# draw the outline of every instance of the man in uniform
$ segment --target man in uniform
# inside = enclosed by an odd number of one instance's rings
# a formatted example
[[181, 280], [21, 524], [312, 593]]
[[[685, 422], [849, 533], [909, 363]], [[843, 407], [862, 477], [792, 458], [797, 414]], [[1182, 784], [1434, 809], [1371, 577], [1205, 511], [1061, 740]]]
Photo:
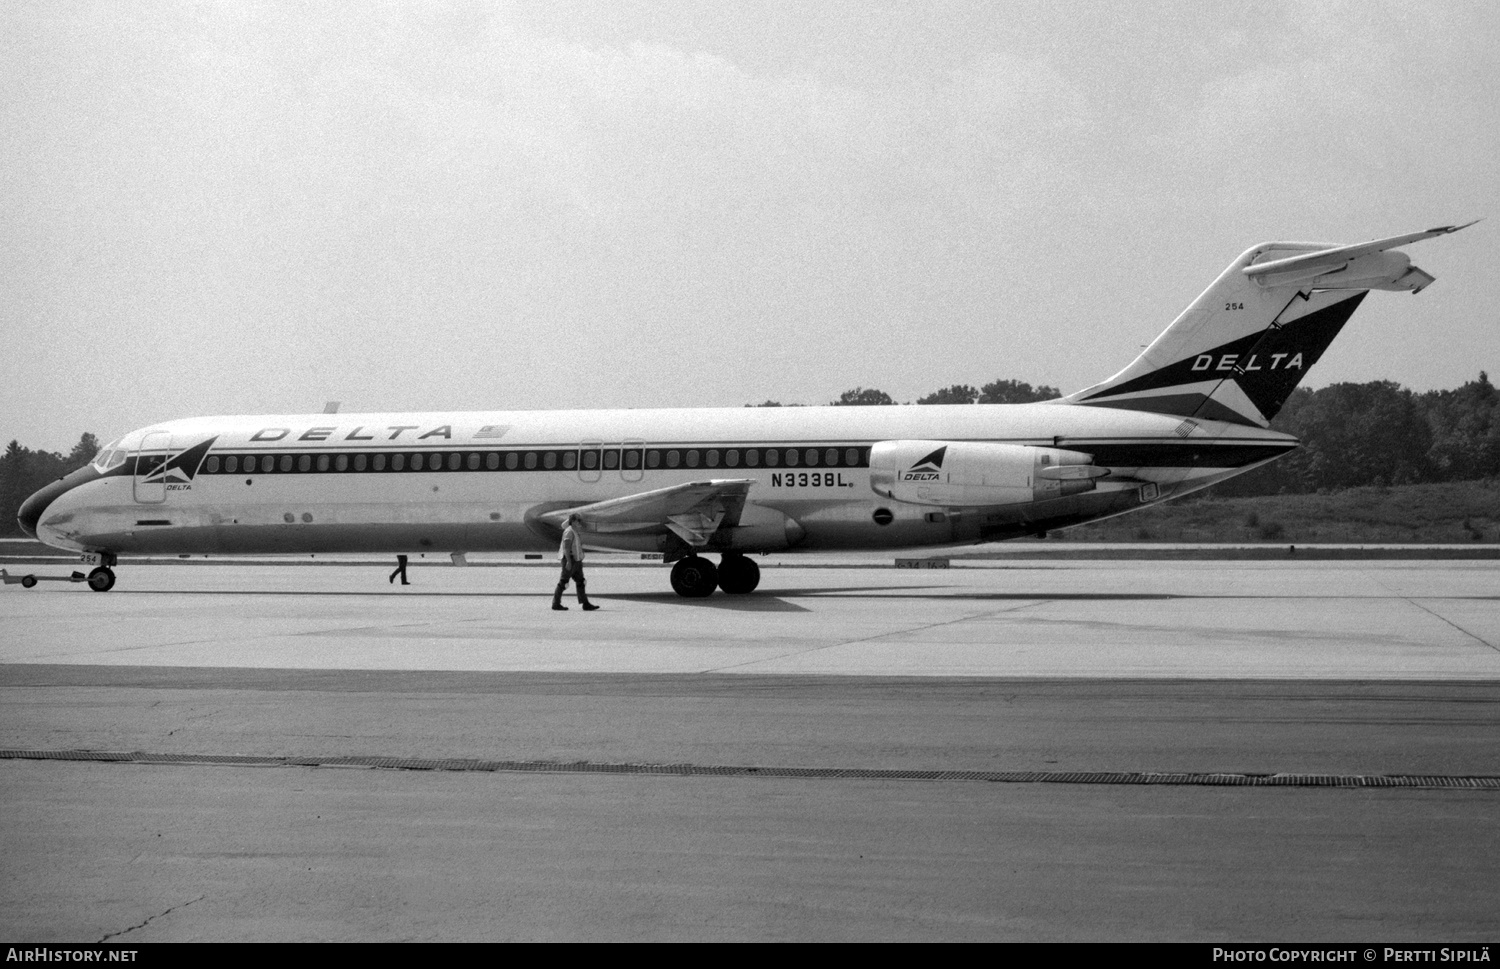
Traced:
[[568, 517], [560, 545], [561, 575], [555, 590], [552, 605], [552, 610], [565, 611], [569, 608], [561, 604], [561, 599], [570, 578], [575, 582], [578, 601], [584, 611], [592, 611], [600, 608], [587, 600], [583, 567], [584, 550], [581, 535], [582, 517], [575, 513]]

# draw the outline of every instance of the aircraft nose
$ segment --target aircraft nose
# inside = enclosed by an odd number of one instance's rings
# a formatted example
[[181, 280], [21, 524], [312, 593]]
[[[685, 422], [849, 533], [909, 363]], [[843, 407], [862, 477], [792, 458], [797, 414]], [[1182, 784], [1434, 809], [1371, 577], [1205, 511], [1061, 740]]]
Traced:
[[32, 538], [37, 538], [37, 527], [48, 506], [63, 494], [86, 481], [93, 480], [99, 476], [92, 468], [87, 466], [63, 477], [38, 490], [23, 502], [17, 513], [17, 521], [23, 531]]

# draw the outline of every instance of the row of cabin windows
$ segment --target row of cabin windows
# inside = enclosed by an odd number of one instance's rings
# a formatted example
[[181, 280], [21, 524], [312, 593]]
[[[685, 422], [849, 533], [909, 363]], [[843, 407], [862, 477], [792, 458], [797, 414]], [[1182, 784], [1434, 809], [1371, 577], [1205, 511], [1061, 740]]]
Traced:
[[868, 450], [861, 448], [785, 448], [632, 449], [483, 452], [377, 452], [373, 453], [209, 455], [203, 469], [206, 474], [344, 472], [575, 470], [623, 470], [692, 468], [786, 467], [864, 467], [868, 461]]

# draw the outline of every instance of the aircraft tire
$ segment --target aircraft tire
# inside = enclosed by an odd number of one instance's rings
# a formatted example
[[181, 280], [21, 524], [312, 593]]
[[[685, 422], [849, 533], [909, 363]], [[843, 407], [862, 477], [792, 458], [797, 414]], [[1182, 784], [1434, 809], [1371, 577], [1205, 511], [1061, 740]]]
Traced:
[[671, 574], [671, 583], [674, 590], [681, 596], [689, 598], [698, 598], [710, 596], [718, 585], [718, 570], [710, 560], [697, 556], [690, 556], [677, 562], [673, 567]]
[[725, 593], [739, 595], [752, 593], [758, 585], [760, 578], [760, 570], [757, 563], [742, 555], [725, 555], [720, 564], [718, 576], [719, 586]]
[[107, 592], [114, 586], [116, 577], [112, 570], [107, 567], [101, 566], [89, 572], [87, 583], [92, 591], [99, 592]]

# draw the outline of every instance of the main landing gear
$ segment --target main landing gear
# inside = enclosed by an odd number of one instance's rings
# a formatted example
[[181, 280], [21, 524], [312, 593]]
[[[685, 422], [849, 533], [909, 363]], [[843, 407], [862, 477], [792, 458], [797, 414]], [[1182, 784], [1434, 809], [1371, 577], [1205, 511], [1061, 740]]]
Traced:
[[730, 594], [748, 594], [757, 587], [760, 577], [759, 567], [754, 561], [741, 554], [725, 553], [718, 568], [708, 559], [695, 555], [679, 560], [672, 568], [671, 583], [674, 590], [683, 597], [694, 598], [708, 597], [717, 587]]

